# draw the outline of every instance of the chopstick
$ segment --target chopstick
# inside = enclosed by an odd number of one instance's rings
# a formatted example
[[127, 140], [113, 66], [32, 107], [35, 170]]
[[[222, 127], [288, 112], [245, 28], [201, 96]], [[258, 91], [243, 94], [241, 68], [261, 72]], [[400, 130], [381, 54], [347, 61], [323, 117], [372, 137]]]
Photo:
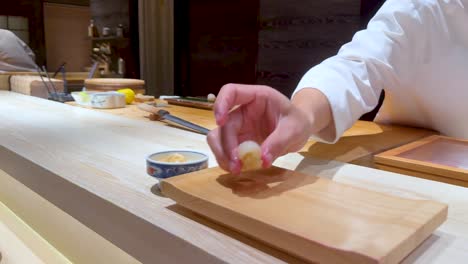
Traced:
[[44, 81], [41, 70], [40, 69], [37, 65], [36, 68], [36, 69], [41, 79], [47, 90], [49, 96], [53, 96], [51, 97], [54, 98], [54, 96], [51, 92], [47, 83]]
[[45, 66], [42, 66], [45, 73], [49, 81], [50, 82], [52, 87], [53, 87], [54, 93], [56, 96], [57, 94], [57, 90], [49, 75]]

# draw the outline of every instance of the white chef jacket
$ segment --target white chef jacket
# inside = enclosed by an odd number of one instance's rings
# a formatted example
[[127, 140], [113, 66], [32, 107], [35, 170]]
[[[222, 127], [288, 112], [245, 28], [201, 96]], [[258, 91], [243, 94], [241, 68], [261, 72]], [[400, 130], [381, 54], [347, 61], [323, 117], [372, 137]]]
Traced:
[[12, 32], [7, 30], [0, 29], [0, 72], [19, 71], [35, 71], [36, 65], [34, 61], [34, 54], [28, 46]]
[[433, 129], [448, 136], [468, 138], [468, 0], [387, 0], [368, 25], [367, 29], [357, 32], [351, 41], [343, 46], [336, 55], [309, 70], [302, 78], [295, 92], [307, 87], [316, 88], [323, 92], [330, 102], [336, 129], [336, 138], [330, 142], [334, 142], [363, 114], [372, 110], [377, 104], [382, 88], [386, 92], [384, 102], [376, 117], [375, 122], [408, 125]]

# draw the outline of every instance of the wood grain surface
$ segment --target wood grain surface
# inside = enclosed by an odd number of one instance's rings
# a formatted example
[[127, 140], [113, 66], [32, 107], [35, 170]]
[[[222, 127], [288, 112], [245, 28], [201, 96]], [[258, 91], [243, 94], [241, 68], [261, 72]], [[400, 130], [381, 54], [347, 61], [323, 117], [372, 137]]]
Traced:
[[381, 163], [376, 163], [375, 165], [377, 169], [407, 175], [429, 180], [434, 181], [450, 184], [464, 187], [468, 187], [468, 181], [460, 180], [453, 178], [448, 177], [444, 177], [439, 175], [428, 173], [424, 173], [424, 172], [407, 169], [405, 169], [401, 167], [396, 167], [392, 166], [384, 165]]
[[258, 50], [256, 74], [256, 82], [274, 87], [289, 97], [306, 71], [329, 57], [334, 56], [342, 45], [350, 41], [353, 35], [360, 27], [360, 1], [342, 0], [317, 1], [297, 0], [283, 1], [279, 0], [260, 0], [260, 8], [258, 18], [259, 29], [258, 36]]
[[312, 262], [323, 263], [398, 263], [430, 235], [447, 218], [447, 205], [430, 201], [404, 199], [381, 194], [288, 170], [275, 168], [237, 175], [227, 174], [219, 168], [213, 168], [161, 181], [162, 193], [173, 199], [179, 204], [216, 221], [292, 254]]
[[[167, 111], [176, 116], [194, 123], [201, 126], [211, 129], [216, 128], [216, 124], [214, 119], [214, 115], [213, 111], [209, 110], [175, 105], [167, 105], [167, 102], [164, 100], [156, 100], [155, 102], [162, 106], [158, 107], [158, 110], [163, 109]], [[150, 115], [148, 111], [144, 110], [138, 108], [139, 102], [131, 105], [126, 105], [126, 108], [110, 109], [93, 109], [94, 110], [110, 114], [138, 120], [150, 121]], [[88, 107], [83, 107], [76, 104], [76, 102], [68, 102], [67, 104], [84, 108], [92, 109], [92, 108]], [[170, 126], [169, 124], [161, 122], [154, 122], [155, 125], [161, 125]]]
[[415, 172], [419, 172], [446, 178], [451, 178], [460, 181], [468, 182], [468, 164], [467, 160], [468, 150], [468, 141], [436, 135], [435, 135], [386, 151], [375, 156], [375, 162], [387, 166], [394, 167]]
[[[271, 263], [294, 262], [294, 258], [255, 241], [250, 241], [223, 229], [217, 229], [190, 219], [170, 207], [174, 202], [153, 192], [157, 180], [147, 175], [145, 161], [148, 155], [155, 152], [172, 149], [194, 149], [209, 154], [209, 166], [217, 165], [214, 156], [210, 152], [204, 136], [164, 125], [157, 122], [145, 122], [39, 99], [14, 93], [0, 93], [0, 101], [10, 102], [0, 105], [0, 117], [4, 122], [0, 130], [0, 167], [8, 174], [72, 217], [140, 262], [150, 263], [156, 259], [163, 263], [185, 263], [193, 261], [200, 263]], [[50, 237], [55, 237], [56, 247], [86, 238], [74, 233], [74, 237], [66, 237], [43, 228]], [[120, 255], [104, 256], [119, 262]], [[22, 110], [22, 115], [11, 115], [17, 108]], [[14, 205], [14, 209], [28, 205]], [[8, 202], [15, 203], [16, 199], [12, 198]], [[71, 220], [67, 220], [66, 225], [70, 225]]]
[[[409, 127], [380, 125], [373, 122], [363, 121], [357, 121], [354, 126], [347, 130], [337, 143], [333, 144], [329, 144], [318, 142], [312, 139], [307, 142], [300, 152], [304, 157], [312, 157], [327, 160], [335, 160], [375, 168], [373, 156], [381, 152], [409, 143], [436, 133], [436, 132], [428, 130]], [[165, 105], [167, 106], [157, 108], [166, 110], [174, 115], [209, 129], [213, 129], [217, 127], [214, 117], [213, 111], [209, 110], [173, 105]], [[128, 105], [124, 108], [118, 109], [94, 109], [94, 110], [133, 119], [149, 121], [151, 116], [147, 111], [139, 109], [137, 105]], [[156, 103], [163, 104], [165, 100], [156, 100]], [[76, 102], [70, 102], [66, 104], [77, 106]], [[170, 125], [162, 122], [154, 122], [168, 126]]]
[[[67, 249], [66, 256], [74, 255], [77, 263], [102, 263], [103, 259], [111, 263], [158, 262], [167, 263], [299, 263], [298, 258], [215, 223], [176, 204], [170, 199], [160, 196], [155, 185], [158, 181], [146, 175], [145, 157], [153, 152], [177, 148], [189, 148], [208, 153], [210, 157], [209, 168], [217, 165], [204, 136], [165, 125], [159, 122], [150, 122], [143, 116], [148, 114], [140, 110], [139, 117], [128, 118], [123, 115], [71, 106], [9, 92], [0, 92], [0, 117], [2, 121], [0, 128], [0, 168], [5, 172], [0, 174], [0, 200], [61, 251]], [[324, 159], [301, 153], [291, 153], [275, 161], [275, 165], [310, 175], [314, 175], [361, 188], [402, 197], [435, 200], [449, 205], [448, 220], [404, 260], [403, 264], [465, 263], [468, 258], [468, 210], [468, 190], [461, 187], [363, 167], [330, 159]], [[363, 142], [373, 139], [377, 147], [379, 140], [392, 140], [398, 142], [399, 136], [409, 138], [402, 129], [399, 134], [393, 134], [392, 129], [383, 132], [385, 137], [377, 136], [383, 131], [380, 126], [370, 123], [371, 127], [362, 126], [357, 133], [346, 135], [355, 138], [342, 150], [342, 154], [356, 150], [359, 155], [370, 150], [359, 146], [359, 139]], [[183, 108], [188, 117], [190, 112], [207, 110]], [[206, 120], [212, 122], [212, 112], [206, 111], [211, 118]]]
[[334, 160], [374, 168], [373, 155], [408, 143], [437, 133], [433, 131], [415, 128], [399, 126], [393, 126], [381, 125], [373, 122], [363, 121], [358, 121], [348, 130], [344, 134], [335, 144], [328, 144], [310, 140], [303, 148], [300, 152], [302, 155], [314, 157], [326, 160]]

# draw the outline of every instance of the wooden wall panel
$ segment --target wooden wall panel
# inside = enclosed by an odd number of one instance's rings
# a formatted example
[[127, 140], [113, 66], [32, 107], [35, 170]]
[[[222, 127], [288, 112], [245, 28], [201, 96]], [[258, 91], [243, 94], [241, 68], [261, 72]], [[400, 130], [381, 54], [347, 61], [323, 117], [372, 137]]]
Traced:
[[58, 4], [52, 3], [44, 3], [44, 18], [47, 52], [48, 69], [53, 72], [60, 66], [62, 62], [67, 62], [66, 70], [70, 72], [84, 71], [84, 67], [89, 66], [90, 62], [91, 48], [91, 41], [87, 37], [87, 29], [90, 19], [90, 12], [89, 7]]
[[141, 78], [145, 80], [147, 89], [146, 93], [157, 96], [174, 94], [174, 84], [175, 80], [174, 75], [174, 59], [175, 55], [174, 50], [174, 4], [181, 1], [167, 0], [162, 3], [152, 0], [139, 0], [139, 13], [140, 25], [139, 30], [140, 64]]
[[176, 62], [176, 79], [183, 80], [176, 82], [176, 92], [182, 95], [205, 96], [210, 93], [217, 93], [223, 85], [230, 82], [245, 83], [254, 83], [257, 57], [257, 25], [258, 1], [246, 0], [230, 1], [208, 0], [199, 0], [195, 1], [177, 1], [175, 17], [179, 20], [175, 22], [176, 59], [180, 61]]
[[319, 63], [325, 59], [336, 54], [340, 47], [351, 39], [354, 33], [360, 29], [360, 0], [333, 0], [327, 1], [293, 0], [287, 2], [280, 0], [260, 0], [259, 29], [257, 72], [257, 83], [269, 85], [277, 89], [287, 96], [291, 95], [303, 74], [311, 67]]
[[[300, 79], [307, 70], [327, 58], [336, 54], [341, 46], [350, 41], [355, 33], [366, 25], [368, 20], [384, 0], [330, 0], [326, 1], [312, 0], [285, 0], [227, 1], [200, 0], [196, 1], [175, 1], [174, 57], [175, 61], [175, 93], [181, 95], [205, 95], [209, 92], [217, 93], [222, 84], [229, 82], [266, 84], [275, 88], [287, 96], [291, 95]], [[255, 75], [252, 79], [252, 70]]]

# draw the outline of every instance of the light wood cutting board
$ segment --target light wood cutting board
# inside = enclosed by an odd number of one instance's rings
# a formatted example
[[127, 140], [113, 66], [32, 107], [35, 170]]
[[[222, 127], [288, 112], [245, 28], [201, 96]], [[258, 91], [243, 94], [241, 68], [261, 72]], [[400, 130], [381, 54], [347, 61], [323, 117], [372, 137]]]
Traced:
[[379, 154], [374, 157], [375, 162], [379, 165], [387, 166], [385, 169], [393, 170], [392, 168], [404, 170], [403, 173], [412, 175], [413, 172], [426, 174], [428, 179], [432, 176], [447, 178], [462, 182], [462, 184], [450, 182], [449, 183], [461, 185], [463, 186], [463, 182], [468, 183], [468, 140], [464, 140], [437, 135], [433, 135], [384, 152]]
[[213, 168], [171, 178], [161, 182], [162, 193], [171, 198], [181, 205], [224, 225], [308, 261], [322, 263], [398, 263], [421, 243], [441, 224], [446, 220], [448, 207], [435, 201], [405, 199], [353, 187], [322, 178], [311, 176], [288, 170], [277, 168], [251, 173], [245, 173], [239, 176], [228, 174], [219, 168]]

